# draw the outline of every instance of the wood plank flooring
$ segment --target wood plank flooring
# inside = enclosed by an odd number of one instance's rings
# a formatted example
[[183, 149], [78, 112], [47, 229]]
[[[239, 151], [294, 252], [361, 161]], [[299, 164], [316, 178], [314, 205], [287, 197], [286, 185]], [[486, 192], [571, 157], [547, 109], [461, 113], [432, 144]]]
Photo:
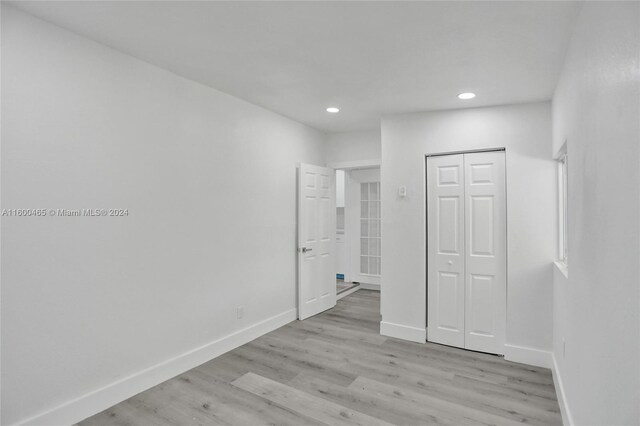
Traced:
[[103, 425], [323, 425], [424, 425], [431, 424], [454, 425], [508, 425], [520, 423], [539, 425], [562, 424], [550, 370], [509, 362], [499, 357], [433, 344], [417, 344], [379, 335], [379, 293], [362, 289], [338, 301], [336, 308], [304, 321], [296, 321], [112, 407], [80, 423], [84, 426]]

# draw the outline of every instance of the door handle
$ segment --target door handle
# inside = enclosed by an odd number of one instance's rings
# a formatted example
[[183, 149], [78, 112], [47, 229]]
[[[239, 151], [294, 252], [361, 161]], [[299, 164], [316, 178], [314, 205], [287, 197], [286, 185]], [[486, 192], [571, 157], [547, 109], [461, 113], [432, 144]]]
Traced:
[[303, 253], [307, 253], [306, 252], [312, 251], [312, 248], [303, 247], [299, 250]]

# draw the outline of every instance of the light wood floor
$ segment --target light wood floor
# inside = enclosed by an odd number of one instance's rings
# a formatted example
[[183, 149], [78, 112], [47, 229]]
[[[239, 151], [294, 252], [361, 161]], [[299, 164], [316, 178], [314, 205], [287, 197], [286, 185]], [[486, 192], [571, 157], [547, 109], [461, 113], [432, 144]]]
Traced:
[[379, 292], [360, 290], [339, 301], [336, 308], [304, 321], [296, 321], [87, 419], [80, 425], [202, 425], [219, 424], [242, 425], [276, 424], [281, 425], [355, 424], [362, 425], [487, 424], [504, 425], [520, 423], [541, 424], [562, 424], [550, 370], [507, 362], [501, 358], [434, 344], [416, 344], [379, 335]]

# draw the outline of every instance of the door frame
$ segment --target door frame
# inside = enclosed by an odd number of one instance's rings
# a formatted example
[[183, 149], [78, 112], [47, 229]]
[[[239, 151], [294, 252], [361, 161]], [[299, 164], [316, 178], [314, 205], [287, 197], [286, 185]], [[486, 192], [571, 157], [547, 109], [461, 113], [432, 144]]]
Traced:
[[[361, 250], [360, 243], [361, 239], [360, 230], [361, 215], [359, 214], [361, 207], [361, 184], [372, 181], [368, 179], [361, 180], [354, 177], [352, 173], [361, 172], [372, 172], [380, 176], [380, 167], [368, 167], [366, 168], [354, 169], [348, 174], [347, 189], [345, 192], [348, 196], [348, 202], [346, 203], [345, 214], [346, 221], [351, 225], [346, 234], [348, 243], [350, 276], [352, 280], [359, 282], [361, 288], [380, 291], [381, 285], [381, 274], [376, 275], [362, 274], [360, 268], [360, 262]], [[377, 182], [382, 182], [379, 176]]]
[[[428, 209], [427, 162], [428, 158], [432, 157], [452, 155], [492, 152], [504, 152], [505, 158], [505, 254], [505, 312], [508, 312], [508, 301], [509, 279], [508, 257], [509, 253], [508, 246], [508, 237], [509, 233], [508, 222], [508, 170], [507, 166], [508, 160], [506, 147], [496, 147], [492, 148], [487, 148], [464, 150], [441, 152], [428, 153], [424, 154], [423, 182], [424, 186], [424, 227], [425, 267], [424, 271], [425, 293], [425, 332], [425, 338], [428, 343], [428, 311], [429, 307], [428, 302], [428, 291], [429, 287], [428, 276], [429, 266], [428, 253]], [[505, 315], [505, 327], [507, 327], [507, 319]], [[505, 333], [505, 346], [506, 344], [506, 331]]]
[[335, 169], [349, 170], [365, 168], [372, 168], [381, 166], [381, 159], [372, 159], [370, 160], [362, 160], [342, 162], [338, 162], [328, 163], [327, 167]]

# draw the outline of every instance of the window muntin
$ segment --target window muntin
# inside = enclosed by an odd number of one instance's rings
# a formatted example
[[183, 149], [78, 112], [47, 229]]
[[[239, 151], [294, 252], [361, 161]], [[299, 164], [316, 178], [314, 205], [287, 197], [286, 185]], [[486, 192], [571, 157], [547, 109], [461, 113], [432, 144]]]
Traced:
[[361, 183], [360, 228], [360, 273], [363, 274], [380, 276], [381, 272], [381, 237], [380, 230], [381, 226], [380, 211], [380, 182], [370, 182], [366, 183]]

